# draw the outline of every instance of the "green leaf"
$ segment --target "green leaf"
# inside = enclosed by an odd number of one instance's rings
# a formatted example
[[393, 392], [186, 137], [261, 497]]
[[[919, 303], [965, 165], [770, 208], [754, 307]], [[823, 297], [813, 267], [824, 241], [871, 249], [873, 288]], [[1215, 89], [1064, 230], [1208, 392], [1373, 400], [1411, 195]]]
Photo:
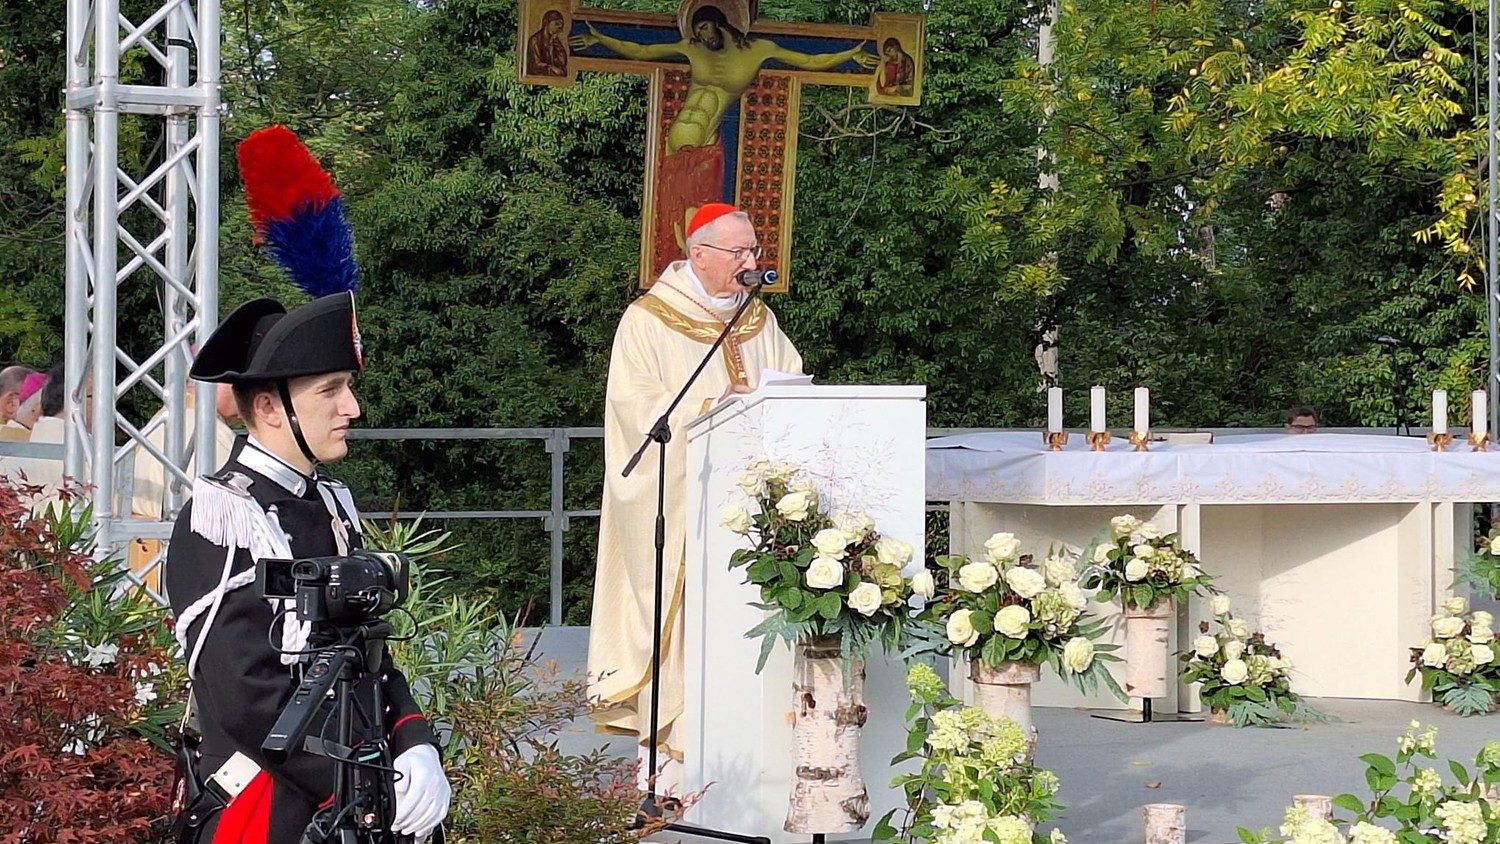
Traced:
[[1352, 813], [1358, 814], [1364, 811], [1364, 805], [1360, 798], [1350, 793], [1342, 793], [1333, 798], [1332, 804], [1336, 807]]
[[1141, 584], [1134, 587], [1132, 593], [1135, 606], [1142, 608], [1149, 607], [1154, 598], [1154, 591], [1150, 585]]
[[970, 621], [975, 631], [982, 636], [987, 635], [993, 632], [993, 616], [989, 613], [982, 611], [975, 611], [970, 616]]
[[763, 556], [751, 563], [747, 569], [746, 575], [749, 582], [757, 584], [764, 583], [777, 574], [778, 569], [777, 562], [773, 557]]
[[818, 599], [818, 614], [825, 619], [832, 620], [838, 617], [843, 606], [842, 598], [837, 592], [829, 592]]
[[988, 664], [992, 666], [999, 666], [1005, 659], [1006, 638], [1002, 636], [991, 636], [985, 641], [981, 651], [981, 658]]
[[1395, 771], [1395, 764], [1393, 760], [1381, 754], [1371, 753], [1360, 756], [1359, 759], [1364, 762], [1374, 771], [1381, 774], [1390, 775], [1394, 775]]
[[1458, 782], [1462, 785], [1466, 785], [1471, 781], [1468, 773], [1464, 766], [1455, 760], [1449, 760], [1450, 769], [1454, 774]]

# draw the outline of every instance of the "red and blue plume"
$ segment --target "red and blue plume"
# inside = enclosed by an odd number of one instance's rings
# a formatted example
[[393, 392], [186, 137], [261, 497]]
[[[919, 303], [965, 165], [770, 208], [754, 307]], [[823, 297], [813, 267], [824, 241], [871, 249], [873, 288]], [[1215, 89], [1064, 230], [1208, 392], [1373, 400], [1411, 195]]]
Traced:
[[251, 133], [238, 147], [238, 158], [253, 227], [275, 259], [295, 283], [313, 298], [358, 288], [360, 275], [353, 253], [353, 233], [345, 217], [342, 199], [330, 176], [296, 135], [284, 126], [276, 125]]

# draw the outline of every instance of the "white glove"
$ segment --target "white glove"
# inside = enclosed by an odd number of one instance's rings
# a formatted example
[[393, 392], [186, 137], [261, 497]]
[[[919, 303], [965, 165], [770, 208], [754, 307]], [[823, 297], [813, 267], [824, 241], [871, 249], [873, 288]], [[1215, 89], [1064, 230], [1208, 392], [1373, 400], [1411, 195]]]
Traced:
[[431, 744], [420, 744], [408, 749], [394, 760], [394, 768], [399, 773], [394, 784], [396, 811], [390, 830], [396, 834], [411, 835], [419, 839], [426, 838], [442, 821], [448, 812], [451, 798], [451, 788], [443, 771], [437, 750]]

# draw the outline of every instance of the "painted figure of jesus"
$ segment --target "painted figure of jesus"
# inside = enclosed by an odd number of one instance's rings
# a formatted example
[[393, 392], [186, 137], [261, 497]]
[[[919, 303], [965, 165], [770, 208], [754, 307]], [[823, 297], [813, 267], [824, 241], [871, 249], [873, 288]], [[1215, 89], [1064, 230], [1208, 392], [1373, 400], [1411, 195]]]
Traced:
[[706, 5], [694, 10], [686, 37], [674, 43], [641, 44], [603, 35], [590, 23], [587, 32], [570, 38], [570, 46], [576, 51], [599, 45], [625, 58], [648, 61], [685, 57], [690, 67], [690, 78], [685, 100], [667, 132], [665, 154], [659, 168], [653, 236], [656, 256], [676, 256], [683, 250], [685, 226], [702, 203], [725, 200], [725, 154], [720, 132], [724, 116], [754, 82], [763, 65], [772, 60], [801, 70], [828, 71], [852, 60], [867, 70], [877, 67], [880, 58], [865, 49], [866, 41], [838, 53], [810, 54], [787, 49], [771, 40], [753, 37], [733, 26], [720, 8]]

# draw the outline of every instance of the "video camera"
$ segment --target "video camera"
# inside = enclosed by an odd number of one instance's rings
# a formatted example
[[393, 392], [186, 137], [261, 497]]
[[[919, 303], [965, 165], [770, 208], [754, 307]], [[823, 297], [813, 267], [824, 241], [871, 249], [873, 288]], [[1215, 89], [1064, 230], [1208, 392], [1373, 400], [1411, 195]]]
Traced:
[[323, 623], [335, 626], [358, 625], [385, 614], [405, 601], [409, 593], [409, 561], [406, 555], [396, 552], [360, 549], [345, 556], [330, 556], [292, 560], [264, 558], [257, 563], [257, 584], [263, 597], [295, 600], [298, 618], [316, 625]]

